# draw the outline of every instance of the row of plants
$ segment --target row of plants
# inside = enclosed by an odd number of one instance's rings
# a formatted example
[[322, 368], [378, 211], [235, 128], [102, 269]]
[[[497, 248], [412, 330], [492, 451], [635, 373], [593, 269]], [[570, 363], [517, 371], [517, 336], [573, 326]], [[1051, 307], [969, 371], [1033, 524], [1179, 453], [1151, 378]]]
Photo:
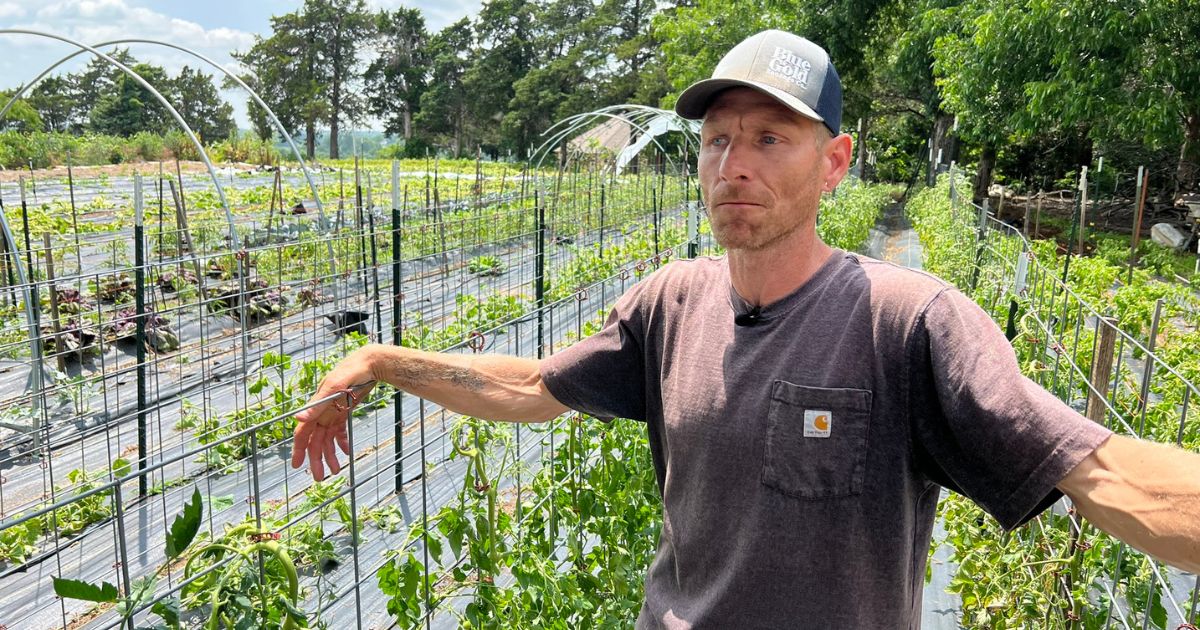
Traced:
[[[321, 605], [333, 595], [334, 585], [324, 577], [340, 564], [334, 539], [341, 535], [365, 544], [365, 524], [381, 532], [395, 532], [403, 518], [396, 506], [364, 507], [355, 518], [348, 500], [344, 476], [312, 484], [294, 505], [282, 500], [271, 501], [257, 518], [252, 513], [215, 531], [200, 531], [205, 504], [209, 507], [210, 520], [235, 506], [232, 496], [203, 496], [197, 487], [165, 533], [164, 559], [152, 572], [137, 577], [124, 590], [107, 581], [93, 582], [60, 577], [53, 578], [55, 593], [61, 597], [91, 602], [97, 606], [83, 614], [88, 617], [113, 607], [124, 625], [131, 624], [137, 614], [147, 610], [159, 620], [137, 628], [179, 629], [184, 627], [290, 629], [308, 627], [328, 627], [321, 617]], [[182, 570], [183, 587], [164, 595], [157, 592], [161, 576]]]
[[[1200, 422], [1180, 423], [1187, 383], [1170, 373], [1170, 367], [1192, 383], [1200, 382], [1200, 360], [1193, 351], [1200, 342], [1200, 302], [1189, 286], [1156, 279], [1155, 269], [1127, 269], [1128, 243], [1119, 255], [1103, 244], [1089, 257], [1072, 256], [1066, 278], [1073, 297], [1056, 286], [1067, 260], [1054, 240], [1034, 240], [1030, 247], [1040, 272], [1030, 274], [1025, 293], [1012, 293], [1015, 260], [1025, 250], [1021, 240], [1000, 230], [987, 230], [980, 241], [977, 209], [950, 201], [950, 182], [944, 176], [935, 187], [920, 191], [906, 206], [925, 251], [925, 268], [964, 289], [1008, 331], [1023, 372], [1077, 409], [1083, 409], [1094, 350], [1096, 322], [1089, 316], [1092, 309], [1115, 319], [1118, 327], [1145, 345], [1156, 300], [1163, 299], [1164, 311], [1154, 350], [1158, 361], [1144, 374], [1144, 352], [1123, 340], [1109, 398], [1114, 410], [1111, 427], [1119, 432], [1138, 431], [1145, 438], [1200, 449]], [[1149, 560], [1088, 526], [1076, 532], [1065, 514], [1050, 512], [1010, 534], [967, 499], [952, 493], [938, 506], [953, 560], [959, 567], [948, 589], [961, 597], [963, 626], [985, 628], [1058, 627], [1106, 628], [1117, 614], [1129, 622], [1167, 629], [1169, 617], [1162, 587]], [[1148, 375], [1147, 396], [1142, 398], [1142, 379]], [[1182, 601], [1184, 612], [1196, 602]]]
[[511, 482], [521, 468], [511, 425], [464, 418], [455, 426], [455, 458], [468, 462], [456, 500], [422, 522], [411, 524], [404, 546], [391, 552], [376, 576], [381, 591], [388, 597], [387, 610], [401, 627], [413, 627], [438, 614], [455, 617], [459, 627], [602, 628], [627, 626], [641, 608], [643, 578], [657, 547], [661, 507], [644, 430], [638, 422], [619, 420], [607, 424], [572, 415], [560, 427], [533, 431], [543, 444], [554, 438], [557, 448], [516, 494]]
[[[19, 565], [29, 560], [41, 547], [41, 541], [49, 535], [68, 539], [80, 534], [93, 524], [110, 519], [113, 513], [112, 490], [105, 490], [80, 498], [76, 498], [62, 508], [26, 520], [20, 524], [7, 526], [0, 531], [0, 562]], [[108, 479], [126, 474], [132, 469], [130, 462], [118, 457], [107, 469], [92, 471], [73, 469], [66, 474], [67, 484], [57, 487], [51, 497], [56, 501], [77, 497], [93, 490]], [[18, 520], [23, 516], [20, 512], [8, 516], [8, 520]]]
[[[357, 267], [366, 257], [365, 242], [371, 239], [378, 259], [391, 259], [391, 240], [384, 225], [371, 236], [353, 233], [332, 237], [310, 232], [303, 233], [297, 242], [252, 250], [247, 258], [249, 297], [245, 300], [251, 325], [330, 300], [317, 282], [310, 282], [289, 293], [302, 279], [327, 274], [331, 248], [340, 266]], [[98, 351], [97, 340], [102, 334], [112, 343], [122, 336], [115, 333], [130, 327], [121, 325], [133, 321], [123, 306], [133, 301], [135, 287], [129, 274], [121, 272], [95, 276], [77, 289], [58, 289], [60, 303], [67, 309], [59, 321], [61, 334], [52, 335], [49, 292], [41, 292], [47, 350], [80, 357]], [[532, 198], [499, 204], [499, 209], [489, 213], [482, 209], [463, 209], [441, 217], [412, 217], [405, 221], [402, 237], [405, 260], [431, 255], [453, 246], [464, 251], [476, 243], [499, 243], [534, 233]], [[201, 295], [210, 311], [240, 318], [239, 297], [244, 290], [237, 276], [238, 262], [230, 255], [207, 258], [204, 273], [209, 277], [203, 286], [188, 265], [150, 266], [148, 283], [162, 289], [153, 297], [157, 313], [151, 314], [150, 347], [157, 352], [170, 352], [179, 347], [178, 335], [170, 327], [170, 312]], [[625, 186], [613, 186], [604, 224], [618, 225], [635, 219], [646, 210], [636, 202], [636, 179]], [[578, 227], [580, 233], [599, 228], [600, 211], [580, 210], [587, 218], [564, 216], [577, 200], [564, 192], [552, 215], [557, 223]], [[153, 255], [175, 254], [179, 233], [159, 234], [152, 225], [147, 236]], [[113, 269], [131, 265], [127, 240], [113, 239], [103, 246]], [[20, 329], [5, 330], [9, 343], [2, 344], [4, 354], [15, 358], [29, 351]], [[59, 270], [75, 262], [76, 249], [69, 237], [53, 247]], [[219, 231], [210, 226], [193, 228], [193, 244], [219, 240]]]
[[[656, 545], [659, 508], [644, 433], [636, 423], [594, 424], [572, 420], [556, 430], [560, 447], [551, 461], [537, 472], [518, 501], [511, 487], [501, 490], [519, 467], [509, 426], [464, 419], [453, 431], [456, 457], [471, 461], [457, 502], [408, 532], [409, 543], [394, 553], [379, 571], [380, 586], [391, 599], [388, 610], [399, 619], [416, 619], [439, 609], [458, 616], [467, 627], [495, 626], [500, 619], [517, 620], [522, 627], [595, 627], [616, 625], [635, 616], [641, 601], [641, 582]], [[256, 583], [249, 560], [262, 533], [245, 524], [232, 527], [186, 562], [199, 567], [238, 557], [221, 577], [211, 577], [184, 590], [183, 604], [205, 607], [218, 625], [251, 618], [272, 628], [305, 623], [298, 602], [303, 600], [286, 574], [267, 570], [270, 589]], [[199, 441], [215, 445], [205, 463], [225, 471], [252, 455], [250, 439], [225, 439], [235, 432], [296, 407], [332, 365], [332, 360], [306, 361], [294, 369], [289, 356], [265, 354], [260, 375], [248, 388], [258, 401], [229, 417], [205, 419], [194, 407], [186, 410], [179, 428], [196, 430]], [[656, 256], [655, 244], [682, 243], [684, 235], [680, 227], [643, 225], [600, 253], [593, 247], [579, 247], [578, 255], [550, 273], [548, 299], [558, 300], [620, 271], [616, 261], [647, 260], [634, 271], [637, 277], [673, 256], [674, 247]], [[405, 328], [404, 343], [416, 347], [445, 348], [528, 312], [529, 299], [512, 296], [458, 297], [454, 316], [435, 329], [419, 321]], [[260, 430], [253, 443], [259, 450], [291, 435], [287, 420]], [[429, 582], [416, 542], [429, 548], [434, 564], [451, 568]], [[855, 249], [866, 236], [845, 237], [845, 231], [830, 237], [835, 245]], [[356, 412], [360, 414], [386, 401], [391, 395], [381, 388]], [[285, 547], [288, 556], [329, 560], [331, 555]], [[378, 513], [362, 515], [367, 522], [397, 522], [382, 507]], [[133, 592], [144, 597], [125, 611], [149, 604], [144, 587]], [[275, 618], [254, 617], [254, 610], [277, 610]], [[344, 506], [331, 508], [343, 516], [343, 528], [351, 527]], [[602, 319], [586, 323], [583, 335], [596, 330]], [[881, 205], [853, 213], [877, 216]], [[323, 531], [309, 545], [329, 544]], [[348, 350], [366, 341], [351, 334]], [[841, 213], [867, 205], [847, 204], [837, 210]], [[286, 567], [287, 562], [267, 558], [269, 566]], [[115, 601], [115, 590], [106, 590], [104, 601]], [[465, 606], [445, 604], [470, 598]], [[177, 618], [159, 615], [170, 625]], [[179, 608], [168, 602], [166, 611]], [[155, 613], [165, 609], [155, 602]]]
[[[337, 555], [324, 524], [335, 514], [339, 532], [353, 527], [340, 477], [306, 490], [304, 505], [293, 506], [287, 514], [259, 529], [249, 522], [233, 525], [186, 560], [184, 578], [228, 562], [224, 568], [182, 589], [182, 597], [153, 601], [157, 575], [139, 577], [129, 595], [121, 596], [115, 586], [63, 584], [59, 594], [104, 603], [117, 603], [120, 615], [154, 604], [151, 610], [163, 620], [157, 627], [179, 627], [180, 610], [204, 609], [209, 615], [209, 627], [230, 627], [249, 622], [258, 627], [285, 628], [307, 626], [306, 613], [299, 609], [308, 595], [297, 585], [295, 575], [309, 569], [317, 576], [336, 562]], [[196, 430], [199, 442], [214, 445], [201, 460], [209, 467], [226, 473], [239, 468], [246, 457], [290, 436], [294, 425], [289, 417], [261, 429], [253, 436], [228, 436], [303, 404], [302, 392], [312, 391], [337, 359], [305, 361], [294, 371], [290, 356], [269, 354], [263, 356], [260, 375], [248, 388], [258, 401], [226, 417], [207, 418], [188, 403], [178, 428]], [[499, 294], [485, 300], [460, 295], [454, 319], [438, 331], [419, 323], [405, 329], [405, 345], [440, 349], [461, 342], [476, 331], [489, 330], [526, 313], [530, 304]], [[288, 526], [285, 537], [266, 550], [260, 543], [276, 528], [284, 528], [288, 516], [321, 506], [315, 522]], [[395, 528], [401, 520], [394, 506], [382, 506], [361, 512], [360, 520], [387, 529]], [[612, 246], [607, 253], [614, 258], [650, 249], [645, 233], [628, 237], [626, 247]], [[383, 405], [392, 395], [383, 386], [355, 410], [356, 418]], [[491, 490], [492, 534], [503, 535], [499, 523], [496, 489]], [[269, 552], [262, 580], [254, 574], [252, 554]], [[556, 566], [549, 555], [540, 567], [549, 585]], [[645, 561], [631, 564], [635, 572], [643, 568], [653, 550], [652, 537], [642, 552]], [[362, 336], [349, 334], [345, 352], [367, 343]], [[629, 595], [627, 607], [640, 605], [640, 584], [629, 582], [639, 590]], [[653, 475], [647, 452], [642, 473], [653, 485]], [[608, 486], [631, 492], [635, 486], [616, 480]], [[486, 476], [482, 456], [474, 463], [480, 477]], [[607, 267], [595, 267], [590, 272], [599, 279]], [[530, 488], [542, 488], [546, 481], [538, 477]], [[622, 467], [630, 464], [619, 456], [611, 455]], [[578, 465], [581, 456], [575, 453], [570, 460]], [[458, 456], [475, 456], [462, 448]], [[632, 614], [625, 609], [613, 619]], [[534, 507], [544, 501], [525, 501]], [[576, 449], [591, 450], [581, 443]], [[648, 496], [655, 496], [652, 484]]]
[[9, 130], [0, 132], [0, 166], [6, 169], [41, 169], [70, 163], [77, 166], [114, 164], [171, 159], [195, 160], [199, 157], [194, 147], [182, 130], [162, 135], [146, 132], [140, 132], [128, 137], [91, 133], [80, 135], [61, 132], [21, 132]]
[[884, 208], [893, 201], [900, 191], [898, 187], [880, 184], [857, 184], [839, 187], [835, 195], [823, 197], [818, 216], [817, 231], [824, 242], [853, 244], [848, 247], [848, 251], [857, 251], [862, 249], [868, 241], [871, 228], [875, 226]]

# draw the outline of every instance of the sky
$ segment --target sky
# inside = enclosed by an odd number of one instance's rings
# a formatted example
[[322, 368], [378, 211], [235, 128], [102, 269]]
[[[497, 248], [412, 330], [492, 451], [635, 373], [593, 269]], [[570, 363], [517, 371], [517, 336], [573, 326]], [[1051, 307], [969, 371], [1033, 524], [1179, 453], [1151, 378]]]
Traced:
[[[125, 38], [151, 39], [168, 42], [194, 50], [232, 71], [237, 71], [237, 63], [228, 55], [233, 50], [245, 51], [253, 45], [255, 35], [270, 36], [270, 17], [298, 10], [303, 0], [53, 0], [37, 3], [26, 0], [0, 0], [0, 31], [11, 29], [39, 31], [75, 40], [88, 45]], [[46, 68], [78, 49], [71, 44], [36, 35], [0, 33], [0, 89], [15, 88], [33, 79]], [[366, 0], [370, 9], [394, 9], [402, 5], [413, 6], [423, 11], [429, 31], [435, 32], [461, 18], [478, 12], [481, 0]], [[203, 66], [206, 73], [213, 74], [215, 70], [196, 58], [176, 50], [149, 44], [130, 44], [130, 52], [139, 60], [162, 66], [173, 76], [185, 65]], [[222, 96], [233, 105], [239, 127], [249, 128], [245, 107], [245, 97], [234, 91], [223, 91]], [[54, 72], [77, 71], [87, 63], [89, 55], [81, 55]]]

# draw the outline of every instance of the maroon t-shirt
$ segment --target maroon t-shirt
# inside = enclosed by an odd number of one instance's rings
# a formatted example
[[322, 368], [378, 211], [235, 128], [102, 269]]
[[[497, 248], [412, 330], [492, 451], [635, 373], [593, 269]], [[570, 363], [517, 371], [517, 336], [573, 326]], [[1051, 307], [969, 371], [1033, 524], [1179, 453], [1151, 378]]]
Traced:
[[763, 308], [758, 326], [737, 326], [733, 319], [750, 308], [733, 290], [724, 257], [672, 262], [621, 296], [602, 331], [548, 358], [540, 368], [548, 390], [566, 406], [602, 418], [624, 417], [645, 421], [663, 501], [663, 526], [657, 555], [649, 570], [638, 628], [918, 628], [921, 592], [939, 485], [969, 496], [1008, 528], [1016, 527], [1058, 499], [1057, 483], [1110, 435], [1020, 374], [1013, 350], [990, 318], [969, 299], [934, 276], [837, 250], [816, 274], [795, 292]]

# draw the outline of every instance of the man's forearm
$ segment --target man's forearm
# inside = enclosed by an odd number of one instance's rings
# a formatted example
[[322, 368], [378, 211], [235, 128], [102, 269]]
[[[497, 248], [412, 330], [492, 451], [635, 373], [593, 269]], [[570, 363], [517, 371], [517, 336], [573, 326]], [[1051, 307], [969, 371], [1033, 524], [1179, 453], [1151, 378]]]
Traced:
[[1193, 573], [1200, 573], [1200, 455], [1167, 446], [1113, 435], [1066, 478], [1059, 487], [1072, 498], [1080, 513], [1095, 525], [1156, 558]]
[[369, 358], [376, 380], [388, 383], [397, 388], [434, 402], [454, 412], [486, 419], [529, 422], [549, 420], [568, 410], [552, 396], [542, 383], [538, 360], [496, 355], [463, 355], [426, 352], [396, 346], [376, 345], [369, 347]]

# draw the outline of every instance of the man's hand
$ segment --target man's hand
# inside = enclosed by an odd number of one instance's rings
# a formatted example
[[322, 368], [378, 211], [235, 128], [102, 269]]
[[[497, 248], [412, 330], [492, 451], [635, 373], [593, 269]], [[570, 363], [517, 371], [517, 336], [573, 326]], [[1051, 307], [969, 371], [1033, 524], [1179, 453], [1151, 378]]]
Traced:
[[324, 479], [326, 465], [331, 475], [341, 471], [334, 443], [346, 454], [350, 454], [350, 446], [347, 434], [347, 425], [352, 407], [366, 397], [373, 388], [376, 379], [372, 369], [372, 348], [367, 346], [352, 353], [338, 364], [323, 380], [308, 404], [334, 396], [331, 400], [315, 405], [297, 414], [291, 463], [293, 468], [299, 468], [303, 463], [307, 454], [313, 478], [318, 482]]
[[1070, 497], [1081, 515], [1103, 530], [1164, 562], [1193, 573], [1200, 571], [1200, 455], [1170, 446], [1115, 435], [1109, 438], [1060, 482], [1057, 487]]
[[428, 400], [452, 412], [492, 420], [533, 422], [549, 420], [566, 411], [567, 407], [554, 398], [542, 381], [538, 360], [492, 355], [443, 354], [387, 345], [368, 345], [350, 354], [327, 375], [309, 403], [312, 407], [297, 414], [291, 466], [298, 469], [307, 455], [314, 479], [323, 480], [327, 466], [332, 475], [340, 471], [334, 442], [346, 453], [351, 452], [346, 430], [350, 409], [367, 396], [376, 381], [385, 382], [401, 390]]

